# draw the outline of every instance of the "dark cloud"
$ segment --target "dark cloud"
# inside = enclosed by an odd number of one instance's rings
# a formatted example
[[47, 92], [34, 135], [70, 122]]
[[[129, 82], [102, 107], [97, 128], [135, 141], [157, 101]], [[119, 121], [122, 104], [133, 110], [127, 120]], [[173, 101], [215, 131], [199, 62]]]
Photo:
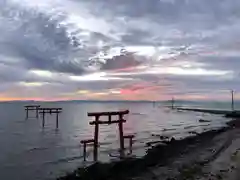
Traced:
[[201, 58], [201, 56], [198, 61], [198, 62], [205, 63], [206, 67], [209, 68], [214, 68], [220, 70], [232, 71], [236, 73], [240, 73], [240, 68], [239, 70], [240, 64], [240, 60], [239, 62], [240, 55], [240, 54], [238, 55], [229, 56], [227, 55], [206, 56]]
[[[132, 45], [149, 45], [149, 43], [148, 39], [150, 35], [151, 37], [150, 33], [142, 30], [132, 29], [133, 30], [128, 30], [130, 31], [126, 34], [122, 35], [121, 40], [127, 44]], [[135, 37], [140, 37], [138, 38]]]
[[109, 59], [108, 58], [104, 64], [103, 62], [101, 69], [106, 70], [122, 69], [126, 68], [133, 67], [140, 65], [142, 62], [143, 64], [141, 57], [134, 56], [132, 53], [128, 53], [126, 54], [122, 54], [118, 56], [114, 56], [113, 58]]

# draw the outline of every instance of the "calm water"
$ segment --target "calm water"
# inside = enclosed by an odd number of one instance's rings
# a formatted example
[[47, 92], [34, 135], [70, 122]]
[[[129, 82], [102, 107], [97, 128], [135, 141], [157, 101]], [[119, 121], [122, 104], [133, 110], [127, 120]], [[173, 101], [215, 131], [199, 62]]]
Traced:
[[[40, 103], [45, 107], [59, 107], [63, 108], [63, 112], [60, 116], [59, 123], [59, 130], [55, 131], [55, 116], [47, 115], [45, 129], [41, 129], [41, 119], [32, 118], [25, 121], [24, 103], [0, 103], [0, 112], [1, 116], [0, 123], [0, 180], [19, 180], [52, 179], [69, 171], [73, 170], [77, 167], [83, 165], [82, 148], [80, 145], [80, 140], [91, 138], [93, 137], [93, 128], [89, 124], [90, 118], [87, 117], [87, 112], [102, 111], [119, 110], [130, 109], [130, 114], [124, 118], [128, 121], [124, 126], [124, 130], [125, 134], [132, 134], [136, 135], [133, 154], [141, 157], [145, 152], [145, 143], [160, 139], [152, 134], [162, 134], [170, 137], [181, 138], [189, 136], [189, 131], [203, 132], [207, 130], [224, 126], [227, 120], [220, 116], [216, 116], [193, 112], [179, 112], [170, 110], [161, 106], [161, 104], [143, 103], [91, 103], [84, 102], [46, 103]], [[119, 146], [118, 137], [117, 125], [102, 125], [100, 129], [100, 160], [105, 161], [114, 160], [110, 158], [109, 154], [115, 155]], [[198, 122], [199, 118], [211, 120], [211, 122], [201, 123]], [[89, 154], [88, 160], [91, 161], [92, 157], [92, 150], [88, 148]]]

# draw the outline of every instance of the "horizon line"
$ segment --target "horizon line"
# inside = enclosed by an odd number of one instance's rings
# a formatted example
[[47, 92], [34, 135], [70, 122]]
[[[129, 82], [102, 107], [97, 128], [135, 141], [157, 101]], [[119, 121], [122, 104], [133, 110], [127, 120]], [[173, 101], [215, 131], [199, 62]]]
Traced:
[[[9, 102], [72, 102], [76, 101], [83, 102], [150, 102], [154, 103], [159, 102], [172, 102], [172, 100], [170, 99], [168, 100], [9, 100], [1, 101], [0, 99], [0, 103]], [[225, 100], [227, 99], [221, 100], [205, 100], [207, 99], [193, 100], [177, 99], [173, 100], [176, 102], [208, 102], [210, 101], [215, 102], [231, 102], [231, 100]], [[240, 101], [240, 100], [235, 100], [235, 102], [236, 102]]]

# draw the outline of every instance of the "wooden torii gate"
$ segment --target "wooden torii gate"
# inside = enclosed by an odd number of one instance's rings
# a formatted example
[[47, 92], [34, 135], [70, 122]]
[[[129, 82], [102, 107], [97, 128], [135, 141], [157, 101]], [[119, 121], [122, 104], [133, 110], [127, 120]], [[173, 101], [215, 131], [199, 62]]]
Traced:
[[[94, 139], [83, 140], [80, 142], [84, 145], [83, 149], [84, 159], [85, 162], [86, 158], [86, 148], [87, 144], [93, 143], [94, 147], [94, 151], [93, 153], [94, 157], [94, 161], [97, 161], [98, 157], [98, 145], [99, 129], [99, 125], [102, 124], [108, 124], [106, 125], [114, 124], [118, 124], [119, 130], [120, 148], [120, 157], [122, 158], [124, 155], [124, 139], [129, 139], [130, 153], [132, 153], [132, 150], [131, 150], [133, 142], [134, 135], [130, 135], [124, 136], [123, 129], [123, 123], [127, 122], [126, 121], [123, 117], [124, 115], [129, 114], [129, 110], [126, 110], [124, 111], [103, 112], [96, 112], [88, 113], [88, 116], [91, 117], [95, 117], [95, 120], [89, 123], [91, 125], [95, 125], [94, 135]], [[104, 121], [100, 120], [101, 115], [102, 116], [108, 116], [108, 121]], [[118, 116], [118, 119], [116, 120], [112, 120], [112, 116]]]
[[56, 129], [58, 129], [59, 125], [59, 115], [62, 111], [62, 108], [40, 108], [38, 109], [40, 114], [42, 114], [42, 128], [46, 127], [45, 126], [45, 114], [56, 114]]
[[29, 111], [35, 111], [35, 115], [36, 113], [35, 117], [38, 118], [38, 111], [40, 107], [40, 105], [26, 105], [25, 107], [26, 115], [25, 119], [28, 119], [29, 117]]

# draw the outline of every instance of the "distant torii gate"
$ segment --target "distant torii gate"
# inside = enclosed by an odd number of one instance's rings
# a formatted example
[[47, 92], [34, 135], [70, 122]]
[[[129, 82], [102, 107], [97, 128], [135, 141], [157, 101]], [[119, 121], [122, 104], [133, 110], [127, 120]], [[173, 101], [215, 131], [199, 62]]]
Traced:
[[[95, 121], [90, 122], [89, 124], [91, 125], [95, 125], [94, 139], [82, 140], [81, 142], [84, 146], [84, 160], [86, 160], [86, 145], [90, 143], [93, 143], [94, 147], [94, 161], [97, 161], [98, 157], [98, 143], [99, 129], [99, 125], [102, 124], [108, 124], [106, 125], [115, 124], [113, 123], [118, 124], [119, 128], [120, 147], [120, 157], [123, 157], [124, 155], [124, 139], [129, 139], [130, 153], [132, 152], [131, 150], [133, 142], [134, 135], [132, 135], [124, 136], [123, 131], [123, 123], [127, 122], [123, 118], [124, 115], [129, 114], [129, 110], [126, 110], [124, 111], [103, 112], [98, 112], [88, 113], [88, 116], [91, 117], [95, 117]], [[100, 117], [103, 116], [108, 116], [108, 121], [100, 121]], [[116, 120], [112, 120], [112, 116], [118, 116], [118, 119]]]
[[42, 114], [42, 128], [46, 127], [45, 126], [45, 114], [56, 114], [56, 129], [58, 129], [59, 123], [59, 115], [62, 111], [62, 108], [40, 108], [38, 109], [40, 114]]
[[29, 111], [35, 111], [36, 117], [37, 119], [38, 117], [38, 113], [40, 106], [41, 105], [26, 105], [25, 108], [26, 114], [26, 118], [24, 119], [28, 119], [29, 117]]

